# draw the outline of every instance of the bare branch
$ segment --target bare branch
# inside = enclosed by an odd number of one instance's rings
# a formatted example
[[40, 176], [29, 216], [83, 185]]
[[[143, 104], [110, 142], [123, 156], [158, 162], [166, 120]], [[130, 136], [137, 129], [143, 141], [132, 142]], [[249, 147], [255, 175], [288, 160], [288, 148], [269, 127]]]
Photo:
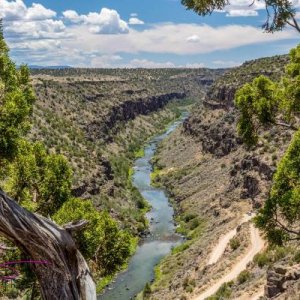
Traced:
[[[68, 231], [60, 227], [48, 219], [44, 217], [31, 213], [23, 208], [17, 203], [8, 197], [4, 192], [0, 190], [0, 233], [19, 247], [34, 261], [47, 261], [49, 264], [34, 264], [31, 266], [38, 279], [43, 300], [63, 299], [78, 300], [96, 300], [96, 289], [88, 265], [79, 251], [72, 237]], [[77, 224], [78, 228], [86, 224], [84, 220]]]
[[76, 221], [68, 223], [64, 225], [63, 224], [63, 228], [69, 232], [78, 231], [80, 231], [84, 229], [89, 223], [87, 220], [78, 220], [80, 221]]
[[294, 126], [290, 124], [279, 121], [275, 121], [274, 124], [280, 126], [286, 127], [295, 131], [296, 131], [298, 130], [299, 129]]

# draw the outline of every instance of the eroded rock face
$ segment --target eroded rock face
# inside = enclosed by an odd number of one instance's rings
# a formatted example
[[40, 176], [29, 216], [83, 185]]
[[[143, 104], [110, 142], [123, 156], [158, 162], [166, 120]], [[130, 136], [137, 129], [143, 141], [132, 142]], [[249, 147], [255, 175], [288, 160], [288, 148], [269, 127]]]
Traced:
[[264, 162], [258, 157], [252, 154], [247, 154], [239, 161], [232, 161], [232, 167], [230, 171], [231, 180], [228, 189], [228, 193], [236, 189], [240, 189], [240, 195], [241, 199], [251, 199], [253, 203], [254, 207], [258, 208], [262, 205], [263, 201], [267, 196], [268, 190], [275, 168], [268, 165]]
[[229, 108], [234, 106], [234, 98], [236, 91], [238, 87], [237, 87], [225, 85], [220, 87], [213, 89], [215, 88], [210, 89], [205, 100], [208, 106], [210, 104], [212, 100], [219, 104], [221, 106], [220, 107], [229, 109]]
[[218, 157], [222, 157], [237, 149], [238, 145], [242, 143], [241, 139], [237, 136], [235, 126], [235, 113], [231, 111], [224, 114], [221, 118], [217, 119], [212, 122], [209, 120], [201, 120], [195, 116], [191, 116], [184, 124], [184, 130], [189, 134], [200, 140], [202, 144], [202, 150], [208, 153], [210, 153]]
[[291, 292], [295, 292], [295, 285], [300, 279], [300, 264], [290, 267], [279, 265], [275, 266], [267, 272], [267, 283], [265, 287], [265, 297], [268, 299], [297, 299], [295, 298], [289, 298], [289, 289]]
[[137, 100], [133, 101], [133, 100], [126, 101], [117, 106], [114, 106], [107, 116], [104, 120], [98, 121], [94, 121], [87, 125], [85, 129], [87, 138], [90, 140], [104, 139], [106, 141], [110, 141], [111, 137], [110, 138], [109, 132], [120, 122], [125, 122], [133, 119], [139, 115], [147, 115], [153, 112], [157, 111], [162, 108], [170, 101], [174, 99], [184, 99], [187, 95], [184, 93], [170, 93], [156, 96], [152, 96], [147, 98], [141, 98]]

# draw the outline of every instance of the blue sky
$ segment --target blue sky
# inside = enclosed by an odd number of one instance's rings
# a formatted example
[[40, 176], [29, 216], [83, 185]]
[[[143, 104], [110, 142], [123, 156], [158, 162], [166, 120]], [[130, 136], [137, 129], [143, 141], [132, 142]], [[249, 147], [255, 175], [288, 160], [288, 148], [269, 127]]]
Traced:
[[[191, 11], [186, 10], [179, 0], [62, 0], [0, 0], [0, 16], [4, 21], [5, 36], [10, 47], [12, 56], [18, 64], [23, 63], [39, 65], [65, 65], [85, 67], [208, 67], [218, 68], [237, 65], [247, 60], [265, 56], [287, 53], [289, 49], [297, 45], [300, 35], [294, 31], [288, 28], [282, 32], [274, 34], [267, 34], [262, 32], [261, 25], [265, 19], [265, 13], [262, 0], [249, 7], [252, 0], [232, 0], [230, 5], [223, 10], [206, 17], [201, 17]], [[298, 10], [300, 0], [294, 0], [294, 3]]]

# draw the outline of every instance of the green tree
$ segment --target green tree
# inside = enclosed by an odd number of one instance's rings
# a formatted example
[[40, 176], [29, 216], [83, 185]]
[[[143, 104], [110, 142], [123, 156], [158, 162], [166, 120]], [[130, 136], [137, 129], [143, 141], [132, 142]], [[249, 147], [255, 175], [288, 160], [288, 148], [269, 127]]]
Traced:
[[30, 116], [32, 111], [32, 107], [35, 97], [30, 83], [29, 74], [29, 69], [25, 66], [21, 66], [18, 70], [9, 57], [8, 52], [8, 48], [4, 40], [2, 31], [0, 27], [0, 104], [0, 155], [1, 159], [13, 159], [17, 152], [19, 141], [27, 132], [30, 128]]
[[[238, 131], [248, 145], [256, 144], [258, 137], [258, 129], [264, 125], [283, 125], [291, 128], [297, 130], [284, 156], [279, 163], [273, 178], [273, 183], [269, 197], [266, 201], [255, 220], [258, 227], [263, 230], [271, 243], [282, 245], [286, 240], [300, 240], [300, 131], [295, 127], [297, 114], [299, 114], [300, 110], [300, 45], [290, 51], [290, 62], [286, 68], [286, 74], [278, 84], [273, 83], [268, 79], [261, 77], [257, 78], [253, 82], [242, 87], [236, 94], [235, 103], [240, 112], [240, 116], [238, 124]], [[278, 121], [280, 118], [285, 120], [288, 124]]]
[[294, 136], [290, 146], [278, 165], [276, 172], [273, 179], [273, 184], [270, 195], [265, 204], [256, 218], [256, 225], [265, 232], [270, 242], [281, 245], [288, 240], [300, 240], [300, 160], [300, 130]]
[[[296, 11], [294, 6], [292, 2], [288, 0], [264, 0], [266, 11], [267, 17], [265, 23], [261, 26], [265, 31], [273, 33], [273, 32], [281, 30], [287, 25], [291, 26], [295, 29], [300, 33], [300, 28], [297, 22], [296, 17]], [[230, 5], [230, 1], [226, 0], [181, 0], [182, 4], [189, 9], [193, 10], [200, 15], [203, 16], [209, 15], [218, 10], [224, 10], [225, 6]], [[253, 1], [249, 1], [249, 7], [255, 3]]]
[[112, 274], [118, 270], [127, 260], [131, 253], [131, 246], [133, 242], [132, 236], [124, 230], [121, 230], [115, 220], [106, 212], [98, 212], [94, 207], [91, 201], [72, 198], [64, 204], [61, 208], [52, 218], [59, 224], [64, 224], [73, 221], [78, 221], [84, 219], [90, 222], [84, 231], [77, 233], [76, 239], [80, 250], [86, 258], [93, 260], [97, 267], [97, 269], [101, 271], [101, 275], [107, 275]]
[[252, 84], [247, 84], [237, 91], [235, 98], [235, 105], [239, 108], [240, 114], [238, 122], [238, 132], [245, 142], [249, 145], [256, 144], [258, 137], [258, 131], [261, 125], [267, 125], [275, 122], [275, 115], [277, 110], [278, 102], [276, 96], [276, 85], [269, 79], [263, 76], [261, 76], [253, 80]]
[[32, 211], [35, 211], [47, 216], [55, 213], [62, 205], [66, 201], [70, 198], [71, 194], [72, 173], [67, 161], [62, 155], [48, 154], [44, 146], [40, 143], [31, 143], [25, 140], [20, 140], [19, 145], [15, 159], [10, 165], [5, 187], [12, 197], [18, 201], [23, 206]]

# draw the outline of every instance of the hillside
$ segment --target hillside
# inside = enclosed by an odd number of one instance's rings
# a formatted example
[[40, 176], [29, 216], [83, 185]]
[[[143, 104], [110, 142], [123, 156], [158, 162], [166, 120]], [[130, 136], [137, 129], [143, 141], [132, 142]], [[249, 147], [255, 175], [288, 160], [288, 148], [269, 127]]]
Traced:
[[70, 162], [74, 173], [73, 192], [74, 196], [85, 198], [92, 198], [97, 208], [108, 209], [125, 227], [129, 227], [136, 231], [144, 231], [146, 224], [142, 211], [147, 206], [132, 186], [129, 178], [131, 173], [130, 169], [132, 159], [137, 155], [144, 141], [155, 133], [161, 130], [173, 119], [178, 115], [177, 105], [187, 105], [202, 98], [207, 87], [223, 70], [212, 71], [205, 69], [192, 70], [184, 69], [177, 70], [167, 69], [148, 70], [144, 69], [133, 70], [91, 69], [46, 69], [42, 70], [32, 69], [34, 87], [37, 97], [37, 101], [34, 108], [34, 126], [31, 132], [31, 140], [43, 140], [47, 147], [54, 152], [64, 154]]
[[[208, 91], [204, 101], [196, 105], [188, 119], [176, 132], [163, 142], [155, 160], [156, 168], [153, 183], [166, 187], [176, 209], [177, 231], [186, 235], [186, 242], [173, 250], [172, 254], [166, 257], [156, 269], [156, 279], [151, 287], [152, 292], [149, 299], [204, 299], [205, 292], [209, 289], [216, 295], [208, 299], [257, 299], [264, 294], [264, 288], [267, 283], [266, 293], [270, 297], [283, 292], [282, 283], [287, 280], [286, 285], [297, 284], [281, 274], [292, 272], [287, 266], [298, 263], [297, 254], [300, 250], [293, 244], [286, 248], [280, 247], [264, 250], [263, 254], [256, 254], [263, 248], [249, 221], [253, 216], [253, 212], [262, 205], [268, 195], [272, 177], [278, 160], [283, 154], [293, 133], [289, 129], [280, 127], [265, 129], [257, 146], [248, 150], [237, 136], [236, 129], [237, 112], [233, 105], [233, 94], [238, 87], [260, 74], [267, 75], [274, 79], [279, 79], [287, 62], [286, 57], [275, 57], [252, 61], [231, 70], [215, 81]], [[266, 277], [268, 268], [275, 265], [281, 267], [269, 272], [268, 281]], [[293, 288], [289, 288], [291, 298]], [[247, 265], [247, 271], [242, 272]], [[218, 251], [215, 255], [214, 250]]]

